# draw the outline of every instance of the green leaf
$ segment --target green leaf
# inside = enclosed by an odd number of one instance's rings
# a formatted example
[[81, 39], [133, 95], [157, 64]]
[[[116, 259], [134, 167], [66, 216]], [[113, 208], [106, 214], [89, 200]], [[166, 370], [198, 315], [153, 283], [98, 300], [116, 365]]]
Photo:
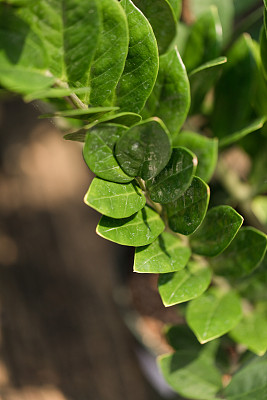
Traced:
[[221, 375], [214, 365], [213, 358], [205, 355], [196, 356], [195, 352], [191, 350], [183, 350], [170, 354], [160, 356], [158, 360], [160, 369], [167, 383], [179, 394], [184, 397], [192, 399], [207, 400], [211, 399], [213, 400], [216, 393], [221, 387]]
[[233, 329], [238, 323], [242, 316], [241, 304], [240, 299], [235, 292], [231, 291], [225, 294], [214, 288], [208, 291], [198, 298], [190, 302], [187, 308], [186, 315], [186, 319], [189, 326], [194, 332], [200, 343], [205, 343], [223, 335]]
[[[176, 33], [176, 26], [175, 15], [174, 10], [167, 0], [163, 0], [134, 0], [135, 5], [142, 11], [148, 20], [151, 25], [156, 38], [160, 54], [166, 52], [170, 44]], [[176, 13], [178, 8], [177, 4], [174, 4], [178, 0], [171, 0], [176, 11]]]
[[158, 52], [156, 40], [152, 29], [149, 23], [142, 13], [135, 7], [131, 0], [122, 0], [120, 3], [124, 9], [127, 16], [129, 31], [129, 48], [124, 70], [117, 87], [117, 97], [116, 104], [120, 107], [121, 111], [128, 111], [139, 113], [143, 107], [153, 88], [157, 76], [159, 63], [158, 56]]
[[221, 275], [225, 275], [229, 278], [239, 278], [251, 273], [260, 263], [265, 255], [267, 243], [267, 238], [265, 234], [251, 227], [243, 227], [238, 233], [230, 245], [224, 253], [212, 260], [212, 264], [217, 273]]
[[230, 383], [223, 392], [223, 394], [227, 400], [262, 400], [266, 398], [267, 392], [267, 382], [266, 378], [267, 374], [267, 357], [266, 355], [262, 357], [255, 357], [251, 362], [247, 364], [234, 375]]
[[101, 28], [100, 11], [98, 6], [99, 2], [95, 0], [41, 0], [21, 9], [21, 14], [28, 22], [33, 30], [39, 34], [43, 41], [50, 57], [49, 68], [50, 72], [56, 77], [63, 81], [68, 82], [72, 85], [89, 86], [89, 73], [98, 42]]
[[[267, 79], [267, 37], [266, 28], [265, 29], [263, 28], [261, 32], [260, 39], [260, 51], [262, 63], [263, 68], [264, 72], [265, 79]], [[265, 19], [266, 20], [266, 9], [264, 13]], [[266, 23], [265, 21], [265, 27], [266, 25]]]
[[237, 342], [245, 346], [250, 350], [260, 356], [261, 356], [266, 352], [267, 348], [267, 318], [266, 313], [262, 312], [262, 310], [254, 310], [243, 317], [241, 321], [230, 333], [231, 338]]
[[86, 163], [91, 170], [99, 177], [106, 180], [119, 183], [123, 183], [130, 182], [133, 178], [127, 175], [120, 167], [114, 155], [114, 148], [117, 141], [125, 131], [128, 128], [118, 125], [100, 125], [89, 131], [86, 137], [85, 145], [83, 151], [83, 155]]
[[24, 100], [29, 102], [36, 99], [55, 98], [60, 98], [71, 95], [72, 94], [83, 94], [89, 91], [91, 89], [88, 87], [83, 87], [81, 88], [50, 88], [43, 90], [31, 93], [25, 96], [24, 95]]
[[153, 201], [164, 204], [168, 203], [177, 199], [185, 192], [190, 185], [196, 169], [197, 160], [194, 154], [186, 148], [178, 147], [173, 149], [172, 155], [170, 161], [162, 171], [155, 178], [151, 179], [147, 182], [147, 187], [150, 193], [150, 196]]
[[57, 111], [54, 113], [46, 114], [42, 115], [42, 118], [61, 117], [67, 117], [81, 119], [88, 121], [94, 120], [102, 115], [114, 110], [115, 110], [119, 109], [116, 107], [90, 107], [92, 108], [82, 109], [74, 109], [61, 111]]
[[104, 215], [114, 218], [127, 218], [143, 208], [146, 202], [145, 196], [143, 195], [141, 190], [135, 185], [131, 183], [121, 184], [105, 181], [98, 178], [94, 178], [84, 198], [85, 203]]
[[190, 72], [201, 65], [205, 63], [218, 57], [220, 54], [222, 43], [222, 29], [217, 9], [216, 7], [212, 6], [210, 9], [200, 16], [197, 20], [193, 26], [188, 38], [185, 50], [183, 56], [183, 60], [185, 65], [188, 72]]
[[[209, 61], [208, 61], [201, 65], [196, 68], [190, 72], [189, 77], [190, 78], [195, 75], [213, 68], [224, 64], [227, 62], [227, 58], [223, 56], [221, 56]], [[200, 76], [201, 75], [198, 75], [198, 79]]]
[[110, 122], [113, 123], [126, 126], [131, 126], [136, 124], [140, 122], [142, 118], [139, 114], [127, 112], [123, 112], [121, 113], [107, 114], [98, 119], [98, 123]]
[[157, 175], [165, 166], [170, 159], [171, 151], [171, 146], [169, 136], [162, 122], [158, 118], [154, 118], [142, 122], [126, 131], [118, 141], [115, 149], [116, 157], [121, 167], [128, 175], [133, 177], [138, 176], [145, 180], [149, 179]]
[[221, 148], [227, 146], [236, 142], [240, 140], [244, 137], [251, 133], [261, 129], [266, 121], [267, 117], [261, 117], [251, 123], [246, 127], [239, 131], [227, 136], [223, 138], [219, 141], [219, 147]]
[[97, 234], [108, 240], [115, 242], [122, 245], [131, 246], [143, 246], [152, 243], [163, 231], [165, 227], [163, 222], [157, 213], [148, 207], [144, 207], [141, 211], [130, 217], [122, 219], [115, 219], [104, 216], [101, 218], [96, 230]]
[[166, 274], [162, 274], [159, 276], [158, 287], [159, 293], [164, 304], [166, 308], [167, 307], [194, 299], [202, 294], [208, 287], [211, 281], [212, 273], [210, 268], [199, 266], [198, 262], [190, 262], [188, 267], [180, 271]]
[[190, 237], [190, 241], [193, 252], [202, 255], [212, 257], [217, 255], [223, 251], [231, 242], [237, 233], [243, 222], [243, 218], [230, 206], [217, 206], [208, 211], [203, 222], [197, 231]]
[[190, 105], [190, 88], [186, 70], [182, 60], [176, 48], [160, 57], [160, 64], [158, 77], [153, 90], [146, 104], [143, 114], [144, 117], [155, 116], [161, 118], [166, 125], [172, 135], [178, 134], [187, 116]]
[[256, 196], [252, 201], [251, 207], [253, 212], [261, 223], [267, 226], [267, 196]]
[[216, 167], [218, 155], [218, 142], [217, 138], [208, 138], [197, 133], [192, 132], [188, 131], [184, 131], [175, 137], [173, 144], [175, 146], [183, 146], [191, 150], [197, 156], [198, 162], [197, 168], [195, 174], [205, 181], [208, 182], [211, 178], [213, 174]]
[[166, 232], [157, 238], [154, 242], [147, 246], [136, 248], [134, 263], [134, 272], [147, 273], [164, 273], [181, 270], [187, 263], [190, 257], [191, 253], [190, 249], [184, 245], [180, 238], [176, 237]]
[[90, 73], [90, 83], [91, 87], [90, 104], [99, 106], [104, 104], [105, 101], [112, 100], [116, 86], [120, 78], [123, 71], [128, 50], [129, 39], [127, 19], [124, 11], [120, 3], [116, 0], [97, 0], [102, 12], [102, 29]]
[[209, 188], [204, 181], [197, 177], [194, 177], [191, 184], [188, 188], [183, 195], [173, 202], [166, 204], [165, 207], [168, 219], [169, 227], [175, 232], [180, 233], [184, 235], [190, 235], [196, 230], [203, 220], [205, 216], [208, 206], [210, 196], [210, 192]]
[[173, 347], [173, 349], [177, 351], [184, 350], [195, 351], [196, 354], [200, 352], [205, 346], [201, 345], [198, 341], [193, 333], [187, 325], [177, 324], [179, 325], [166, 326], [164, 330], [164, 334], [169, 345]]

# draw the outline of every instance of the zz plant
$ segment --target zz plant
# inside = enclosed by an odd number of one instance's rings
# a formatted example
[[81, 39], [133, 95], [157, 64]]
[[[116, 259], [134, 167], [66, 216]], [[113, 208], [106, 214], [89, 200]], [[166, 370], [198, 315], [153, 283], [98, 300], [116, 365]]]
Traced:
[[[175, 351], [159, 357], [159, 365], [166, 380], [178, 394], [191, 399], [264, 400], [267, 396], [267, 309], [266, 285], [267, 281], [266, 245], [267, 207], [265, 194], [267, 190], [266, 169], [267, 132], [264, 125], [267, 115], [267, 46], [266, 27], [267, 5], [255, 0], [194, 0], [182, 2], [178, 0], [25, 0], [0, 0], [0, 81], [2, 94], [12, 92], [22, 95], [25, 101], [41, 99], [51, 104], [55, 111], [48, 116], [67, 118], [72, 128], [64, 139], [83, 142], [83, 155], [86, 163], [95, 176], [84, 199], [85, 203], [102, 214], [96, 230], [103, 238], [123, 245], [135, 247], [134, 272], [159, 274], [158, 289], [165, 307], [185, 303], [179, 306], [185, 317], [185, 325], [166, 327], [165, 336]], [[232, 168], [226, 161], [232, 144], [251, 166], [245, 177], [238, 172], [238, 159], [234, 158]], [[259, 35], [256, 27], [264, 13], [265, 21]], [[249, 28], [253, 36], [242, 32]], [[211, 205], [210, 194], [209, 181], [212, 189]]]

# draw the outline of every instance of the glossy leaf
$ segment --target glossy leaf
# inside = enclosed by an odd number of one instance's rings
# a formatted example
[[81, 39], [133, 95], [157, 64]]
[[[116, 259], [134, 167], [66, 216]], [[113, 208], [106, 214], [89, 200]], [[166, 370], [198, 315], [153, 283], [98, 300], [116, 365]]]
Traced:
[[199, 228], [190, 238], [191, 247], [194, 253], [211, 257], [215, 256], [222, 252], [231, 242], [237, 233], [243, 222], [243, 218], [234, 209], [229, 206], [217, 206], [208, 211], [203, 222]]
[[175, 200], [183, 194], [189, 187], [196, 169], [197, 160], [194, 154], [186, 148], [180, 147], [174, 148], [169, 162], [163, 170], [155, 178], [151, 179], [146, 183], [152, 200], [159, 203], [165, 204]]
[[239, 278], [249, 274], [259, 265], [265, 255], [267, 244], [267, 238], [264, 233], [251, 227], [243, 227], [238, 233], [226, 251], [219, 256], [212, 260], [212, 264], [218, 274], [225, 275], [232, 278]]
[[223, 392], [224, 398], [227, 400], [262, 400], [266, 398], [267, 392], [267, 382], [266, 378], [267, 374], [267, 357], [266, 355], [262, 357], [255, 357], [252, 361], [248, 363], [235, 374], [232, 379], [230, 383]]
[[209, 400], [209, 399], [214, 400], [215, 395], [221, 387], [221, 376], [214, 364], [213, 358], [204, 354], [197, 357], [194, 351], [186, 350], [181, 350], [171, 354], [164, 355], [159, 357], [159, 367], [167, 383], [178, 393], [182, 396], [190, 399]]
[[202, 268], [195, 262], [191, 262], [188, 267], [180, 271], [166, 274], [162, 274], [159, 276], [158, 287], [159, 293], [165, 307], [171, 306], [177, 304], [188, 301], [200, 296], [208, 287], [211, 281], [212, 273], [210, 269], [206, 267]]
[[218, 57], [220, 54], [222, 43], [222, 29], [218, 14], [216, 7], [212, 7], [199, 17], [193, 26], [188, 38], [185, 50], [183, 56], [183, 60], [187, 70], [189, 72], [203, 64]]
[[153, 88], [157, 76], [159, 63], [158, 58], [158, 52], [156, 40], [152, 29], [149, 23], [142, 13], [135, 7], [131, 0], [122, 0], [120, 4], [124, 9], [127, 16], [129, 31], [129, 48], [124, 70], [118, 84], [116, 105], [123, 111], [139, 113], [142, 109]]
[[184, 131], [175, 137], [173, 144], [175, 146], [183, 146], [191, 150], [197, 156], [198, 162], [197, 168], [195, 174], [205, 181], [208, 182], [211, 178], [213, 174], [216, 167], [218, 155], [218, 140], [215, 138], [209, 138], [194, 132]]
[[242, 316], [241, 303], [239, 298], [235, 292], [231, 291], [225, 294], [215, 289], [211, 289], [198, 298], [190, 302], [187, 308], [186, 315], [186, 319], [189, 326], [193, 331], [200, 342], [201, 343], [205, 343], [218, 337], [219, 337], [233, 329], [238, 323]]
[[252, 310], [254, 311], [244, 316], [240, 323], [230, 332], [230, 336], [237, 342], [245, 346], [250, 350], [260, 356], [261, 356], [266, 352], [267, 348], [267, 314], [259, 310]]
[[203, 220], [205, 216], [208, 206], [210, 195], [210, 191], [208, 186], [199, 177], [194, 177], [191, 184], [187, 190], [185, 191], [183, 195], [173, 202], [166, 204], [165, 207], [168, 219], [169, 227], [175, 232], [180, 233], [184, 235], [190, 235], [196, 230]]
[[169, 137], [165, 127], [157, 117], [143, 122], [127, 130], [118, 141], [115, 150], [117, 159], [121, 167], [128, 175], [133, 177], [138, 176], [145, 180], [149, 179], [157, 175], [165, 166], [170, 159], [171, 151], [171, 146]]
[[108, 240], [115, 242], [122, 245], [131, 246], [143, 246], [152, 243], [163, 231], [165, 226], [159, 215], [154, 211], [147, 207], [146, 207], [131, 217], [122, 219], [115, 219], [104, 216], [101, 218], [96, 230], [97, 234]]
[[140, 189], [135, 185], [131, 183], [125, 184], [121, 184], [105, 181], [98, 178], [94, 178], [84, 198], [85, 203], [104, 215], [115, 218], [125, 218], [132, 215], [144, 207], [146, 200]]
[[[142, 11], [148, 20], [151, 25], [156, 38], [160, 54], [166, 52], [170, 44], [176, 33], [176, 25], [174, 9], [171, 6], [168, 1], [164, 0], [134, 0], [135, 5]], [[176, 10], [178, 13], [178, 8], [177, 4], [174, 4], [178, 0], [171, 0]]]
[[116, 86], [124, 69], [125, 62], [128, 51], [129, 40], [127, 19], [124, 11], [120, 4], [117, 0], [97, 0], [101, 10], [102, 16], [102, 28], [94, 59], [91, 67], [90, 76], [91, 93], [90, 96], [90, 104], [99, 106], [105, 104], [105, 100], [109, 103], [112, 100]]
[[158, 77], [154, 88], [146, 104], [143, 114], [144, 117], [155, 116], [161, 118], [169, 130], [172, 136], [179, 132], [187, 116], [190, 105], [190, 94], [189, 81], [185, 67], [177, 49], [174, 49], [160, 57], [160, 64]]
[[157, 238], [154, 242], [147, 246], [135, 248], [134, 271], [142, 273], [164, 273], [181, 270], [187, 263], [191, 254], [189, 247], [185, 246], [181, 240], [181, 239], [166, 232]]
[[261, 129], [266, 121], [266, 117], [261, 117], [254, 121], [248, 126], [241, 130], [225, 137], [220, 140], [219, 143], [219, 147], [221, 148], [227, 146], [236, 142], [240, 140], [249, 134], [258, 130]]
[[123, 126], [109, 124], [111, 125], [101, 125], [88, 132], [83, 152], [84, 159], [90, 169], [99, 177], [106, 180], [119, 183], [123, 183], [130, 182], [133, 178], [127, 175], [120, 167], [114, 155], [114, 148], [117, 141], [125, 131], [127, 128]]

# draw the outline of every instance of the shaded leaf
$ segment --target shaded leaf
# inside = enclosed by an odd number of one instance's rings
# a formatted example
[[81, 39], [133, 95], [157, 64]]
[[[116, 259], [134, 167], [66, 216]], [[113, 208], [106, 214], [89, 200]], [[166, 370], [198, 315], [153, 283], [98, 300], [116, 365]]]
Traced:
[[170, 159], [171, 151], [171, 146], [169, 137], [165, 127], [158, 118], [154, 118], [142, 122], [126, 131], [118, 141], [115, 150], [117, 159], [125, 173], [133, 177], [138, 176], [145, 180], [149, 179], [157, 175], [165, 166]]
[[219, 143], [219, 147], [221, 148], [227, 146], [236, 142], [240, 140], [244, 137], [251, 133], [261, 129], [266, 121], [267, 117], [261, 117], [249, 124], [250, 125], [241, 130], [225, 137], [220, 140]]
[[80, 88], [49, 88], [45, 90], [34, 92], [25, 96], [24, 95], [24, 100], [27, 101], [31, 101], [35, 99], [55, 98], [59, 98], [71, 95], [72, 94], [83, 94], [89, 91], [91, 89], [88, 87], [84, 87]]
[[218, 155], [218, 142], [217, 138], [211, 139], [194, 132], [187, 131], [183, 131], [175, 137], [173, 144], [175, 146], [183, 146], [191, 150], [197, 156], [198, 162], [197, 168], [195, 174], [205, 181], [208, 182], [211, 178], [213, 174], [216, 167]]
[[75, 109], [60, 111], [56, 111], [55, 113], [45, 114], [41, 116], [42, 118], [61, 117], [68, 117], [73, 118], [82, 119], [87, 121], [96, 119], [98, 117], [111, 111], [119, 109], [116, 107], [90, 107], [92, 108], [82, 109]]
[[204, 346], [200, 344], [193, 333], [189, 328], [188, 325], [179, 324], [179, 325], [166, 326], [164, 330], [164, 334], [170, 346], [172, 346], [176, 351], [183, 350], [195, 351], [196, 354], [203, 350]]
[[219, 256], [212, 260], [212, 264], [218, 274], [225, 275], [229, 278], [239, 278], [251, 273], [260, 263], [265, 255], [267, 243], [267, 238], [264, 233], [251, 227], [243, 227], [238, 233], [228, 248]]
[[251, 207], [253, 212], [262, 224], [263, 224], [267, 225], [267, 196], [256, 196], [252, 201]]
[[199, 266], [197, 262], [191, 262], [187, 267], [180, 271], [166, 274], [160, 274], [158, 282], [158, 290], [164, 305], [166, 307], [185, 302], [200, 296], [208, 287], [211, 281], [212, 273], [210, 268]]
[[99, 117], [98, 123], [109, 122], [130, 127], [131, 126], [136, 124], [140, 122], [142, 118], [139, 114], [127, 112], [123, 112], [121, 113], [117, 113], [105, 115], [100, 118]]
[[[267, 79], [267, 39], [266, 34], [267, 36], [266, 29], [263, 28], [261, 32], [260, 39], [260, 51], [262, 63], [263, 68], [264, 72], [265, 79]], [[266, 20], [266, 10], [264, 14], [265, 18], [265, 22]]]
[[163, 231], [165, 226], [159, 215], [147, 206], [136, 214], [128, 218], [120, 219], [115, 219], [104, 216], [101, 218], [96, 230], [97, 234], [108, 240], [115, 242], [122, 245], [133, 246], [143, 246], [153, 242]]
[[208, 291], [198, 298], [190, 302], [187, 308], [186, 315], [186, 319], [189, 326], [193, 331], [200, 342], [201, 343], [205, 343], [218, 337], [219, 337], [233, 329], [238, 323], [242, 316], [241, 304], [240, 299], [235, 292], [231, 291], [225, 294], [222, 293], [218, 290], [213, 288]]
[[178, 134], [187, 116], [190, 105], [190, 88], [186, 70], [182, 60], [176, 48], [171, 51], [160, 57], [160, 64], [158, 77], [153, 90], [146, 104], [143, 114], [144, 117], [155, 116], [161, 118], [166, 125], [172, 135]]
[[174, 8], [170, 5], [168, 1], [164, 0], [134, 0], [135, 5], [142, 11], [148, 20], [151, 25], [156, 38], [160, 54], [166, 52], [170, 44], [176, 33], [175, 10], [178, 14], [178, 0], [172, 0]]
[[196, 168], [197, 160], [194, 154], [186, 148], [178, 147], [173, 149], [172, 155], [170, 161], [166, 166], [155, 178], [151, 179], [146, 183], [152, 200], [159, 203], [165, 204], [175, 200], [183, 194], [191, 184]]
[[149, 23], [142, 13], [135, 7], [131, 0], [122, 0], [120, 3], [124, 9], [127, 16], [129, 31], [129, 48], [124, 70], [117, 87], [117, 97], [116, 104], [120, 107], [121, 111], [127, 111], [139, 113], [143, 107], [153, 88], [158, 72], [158, 52], [156, 40], [152, 29]]
[[243, 222], [243, 218], [230, 206], [217, 206], [208, 211], [204, 220], [198, 230], [190, 237], [190, 241], [193, 252], [207, 256], [212, 257], [222, 252], [231, 242], [237, 233]]
[[[227, 58], [223, 56], [222, 56], [215, 59], [208, 61], [205, 63], [199, 66], [190, 72], [189, 77], [190, 78], [195, 75], [215, 67], [220, 66], [226, 63], [227, 62]], [[199, 74], [198, 77], [199, 79]]]
[[128, 128], [118, 125], [101, 125], [96, 127], [87, 133], [85, 144], [83, 151], [83, 155], [86, 163], [91, 170], [99, 177], [106, 180], [119, 183], [123, 183], [130, 182], [133, 178], [128, 176], [120, 167], [113, 153], [115, 145], [117, 141], [125, 131]]
[[132, 215], [144, 207], [146, 200], [140, 189], [135, 185], [131, 183], [123, 184], [105, 181], [98, 178], [94, 178], [84, 198], [85, 203], [99, 212], [107, 216], [114, 218], [125, 218]]
[[196, 230], [203, 220], [205, 216], [208, 206], [210, 195], [210, 191], [208, 186], [200, 178], [194, 177], [191, 184], [187, 190], [185, 191], [183, 195], [173, 202], [166, 204], [165, 207], [167, 215], [170, 228], [175, 232], [180, 233], [184, 235], [190, 235]]
[[187, 263], [190, 257], [191, 253], [190, 249], [184, 245], [180, 238], [174, 236], [166, 232], [157, 238], [154, 242], [147, 246], [135, 248], [134, 271], [142, 273], [164, 273], [181, 270]]

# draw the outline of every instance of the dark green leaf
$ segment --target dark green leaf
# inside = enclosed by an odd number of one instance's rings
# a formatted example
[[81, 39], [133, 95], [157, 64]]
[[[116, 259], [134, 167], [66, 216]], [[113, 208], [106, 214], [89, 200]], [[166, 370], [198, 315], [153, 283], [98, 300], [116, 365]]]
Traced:
[[267, 317], [266, 313], [261, 310], [254, 310], [248, 314], [244, 316], [240, 323], [230, 332], [230, 336], [237, 342], [245, 346], [250, 350], [260, 356], [261, 356], [266, 352], [267, 348]]
[[267, 117], [261, 117], [251, 123], [245, 128], [239, 131], [227, 136], [223, 138], [219, 141], [219, 147], [221, 148], [229, 145], [235, 143], [235, 142], [240, 140], [244, 137], [251, 133], [261, 129], [266, 121]]
[[217, 138], [208, 138], [197, 133], [192, 132], [188, 131], [182, 131], [174, 140], [174, 146], [182, 146], [186, 147], [192, 151], [197, 156], [198, 162], [197, 169], [195, 174], [205, 181], [208, 182], [211, 178], [215, 169], [217, 163], [218, 153], [218, 142]]
[[179, 19], [182, 9], [182, 0], [166, 0], [170, 5], [172, 9], [175, 16], [176, 20]]
[[127, 16], [129, 31], [129, 49], [123, 73], [119, 81], [117, 89], [117, 97], [116, 104], [120, 107], [121, 111], [128, 111], [139, 113], [143, 107], [153, 88], [158, 72], [158, 52], [156, 40], [152, 29], [149, 23], [142, 13], [135, 7], [131, 0], [122, 0], [120, 3], [124, 9]]
[[[135, 5], [142, 11], [148, 20], [151, 25], [156, 38], [160, 54], [164, 53], [168, 48], [170, 44], [176, 33], [176, 27], [174, 10], [170, 5], [168, 1], [164, 0], [134, 0]], [[176, 11], [178, 8], [176, 3]]]
[[222, 43], [222, 29], [220, 21], [216, 7], [212, 7], [199, 17], [193, 26], [188, 38], [185, 50], [183, 56], [183, 60], [187, 70], [189, 72], [203, 64], [218, 57], [220, 55]]
[[98, 122], [101, 123], [106, 122], [110, 122], [121, 125], [127, 126], [131, 126], [136, 124], [140, 122], [142, 118], [140, 115], [133, 113], [123, 112], [121, 113], [117, 113], [104, 115], [103, 117], [99, 118]]
[[188, 325], [186, 325], [178, 324], [180, 325], [166, 326], [164, 332], [166, 338], [169, 345], [173, 347], [175, 351], [184, 350], [195, 351], [197, 355], [203, 348], [204, 346], [201, 345], [198, 341], [193, 333], [189, 328]]
[[168, 218], [168, 222], [171, 229], [175, 232], [180, 233], [184, 235], [190, 235], [196, 230], [203, 220], [205, 216], [207, 209], [209, 201], [210, 196], [210, 192], [209, 188], [200, 178], [194, 177], [191, 184], [188, 188], [183, 195], [173, 202], [169, 203], [165, 206]]
[[[195, 75], [215, 67], [220, 66], [226, 63], [227, 62], [227, 58], [222, 56], [220, 57], [219, 57], [210, 61], [208, 61], [190, 72], [189, 77], [190, 78]], [[201, 75], [198, 75], [198, 79], [199, 77]]]
[[[267, 39], [266, 34], [267, 36], [266, 29], [263, 28], [261, 32], [260, 41], [260, 51], [262, 63], [263, 68], [264, 72], [265, 79], [267, 79]], [[265, 14], [266, 16], [266, 12], [265, 10]], [[266, 17], [265, 18], [266, 20]]]
[[262, 357], [256, 357], [248, 364], [234, 375], [230, 383], [226, 388], [223, 393], [226, 400], [262, 400], [266, 398], [267, 394], [267, 382], [266, 378], [267, 374], [267, 357], [266, 355]]
[[105, 100], [109, 104], [113, 97], [116, 86], [123, 71], [128, 50], [129, 38], [127, 21], [125, 13], [119, 2], [116, 0], [97, 0], [98, 3], [102, 12], [102, 29], [91, 69], [90, 76], [91, 93], [90, 96], [90, 104], [99, 106], [105, 104]]
[[203, 255], [211, 257], [215, 256], [222, 252], [231, 242], [237, 233], [243, 222], [243, 218], [230, 206], [217, 206], [208, 211], [203, 222], [197, 231], [190, 237], [190, 241], [193, 252]]
[[164, 273], [181, 270], [187, 263], [190, 257], [191, 253], [190, 249], [184, 245], [180, 238], [174, 236], [166, 232], [157, 238], [154, 242], [147, 246], [137, 248], [135, 252], [134, 269], [135, 272], [146, 273]]
[[109, 124], [111, 125], [101, 125], [88, 132], [83, 152], [84, 159], [90, 169], [100, 178], [114, 182], [121, 183], [130, 182], [133, 178], [128, 176], [120, 167], [114, 155], [114, 148], [117, 141], [125, 131], [127, 128], [123, 126]]
[[186, 319], [189, 326], [193, 331], [201, 343], [205, 343], [218, 337], [219, 337], [233, 329], [238, 323], [242, 316], [241, 304], [240, 299], [237, 294], [232, 291], [225, 294], [216, 289], [213, 288], [198, 298], [190, 302], [187, 308]]
[[226, 251], [219, 256], [212, 260], [212, 264], [216, 270], [216, 273], [234, 278], [239, 278], [251, 273], [260, 263], [265, 255], [267, 243], [267, 238], [265, 234], [251, 227], [243, 227], [238, 233]]
[[183, 62], [176, 48], [174, 49], [160, 57], [160, 64], [158, 77], [154, 88], [148, 100], [145, 108], [143, 112], [143, 117], [156, 116], [161, 118], [166, 125], [172, 135], [178, 134], [186, 118], [190, 105], [190, 93], [189, 82]]
[[157, 175], [165, 166], [170, 159], [171, 151], [171, 146], [169, 136], [162, 122], [157, 118], [153, 118], [136, 125], [125, 132], [117, 143], [115, 151], [117, 159], [125, 173], [133, 177], [138, 176], [145, 180], [149, 179]]
[[89, 120], [93, 120], [101, 116], [102, 115], [114, 110], [115, 110], [119, 109], [116, 107], [90, 107], [92, 108], [84, 109], [75, 109], [60, 111], [50, 114], [46, 114], [42, 115], [42, 118], [61, 117], [67, 117], [74, 118], [83, 119], [87, 121]]
[[208, 287], [211, 281], [212, 273], [209, 268], [200, 266], [197, 262], [190, 262], [188, 267], [180, 271], [166, 274], [160, 274], [158, 284], [159, 293], [163, 302], [166, 307], [185, 302], [200, 296]]
[[125, 218], [132, 215], [144, 207], [146, 201], [145, 197], [137, 186], [131, 183], [123, 184], [105, 181], [98, 178], [94, 178], [84, 198], [85, 203], [99, 212], [107, 216], [114, 218]]
[[190, 185], [197, 166], [197, 160], [194, 154], [186, 148], [180, 147], [174, 148], [169, 162], [163, 170], [155, 178], [151, 179], [147, 182], [147, 187], [150, 193], [150, 196], [153, 201], [165, 204], [175, 200], [185, 192]]
[[96, 230], [97, 234], [108, 240], [124, 245], [131, 246], [143, 246], [152, 243], [163, 231], [165, 227], [163, 222], [158, 214], [150, 208], [146, 207], [130, 218], [116, 219], [104, 216], [101, 218]]

